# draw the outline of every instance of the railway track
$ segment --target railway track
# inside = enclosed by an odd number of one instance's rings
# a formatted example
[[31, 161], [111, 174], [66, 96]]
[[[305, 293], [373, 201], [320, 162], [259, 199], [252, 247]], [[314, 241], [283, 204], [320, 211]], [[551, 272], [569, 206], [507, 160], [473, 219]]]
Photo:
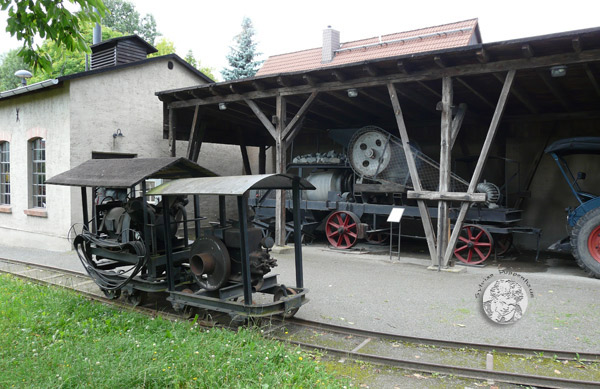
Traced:
[[[264, 335], [306, 348], [319, 350], [343, 360], [351, 359], [416, 371], [437, 374], [444, 374], [491, 382], [553, 388], [598, 388], [600, 384], [600, 354], [544, 349], [531, 349], [411, 337], [379, 332], [374, 332], [293, 318], [285, 320], [271, 319], [262, 328]], [[46, 266], [0, 258], [0, 272], [9, 273], [24, 279], [75, 290], [91, 299], [131, 309], [131, 305], [118, 300], [108, 300], [87, 274]], [[139, 306], [134, 309], [146, 314], [181, 320], [181, 315], [169, 311], [166, 306], [155, 306]], [[202, 324], [214, 325], [223, 314], [218, 314]], [[535, 366], [534, 373], [521, 371], [528, 365]], [[569, 374], [578, 378], [564, 378]]]

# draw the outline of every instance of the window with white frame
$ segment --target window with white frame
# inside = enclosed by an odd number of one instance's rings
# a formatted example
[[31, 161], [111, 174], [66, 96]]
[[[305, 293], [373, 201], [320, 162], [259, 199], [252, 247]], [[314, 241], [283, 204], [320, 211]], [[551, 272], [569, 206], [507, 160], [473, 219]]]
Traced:
[[46, 208], [46, 186], [45, 182], [46, 174], [45, 143], [45, 139], [41, 138], [37, 138], [30, 141], [31, 153], [31, 168], [30, 172], [31, 184], [31, 200], [32, 202], [31, 207], [36, 208]]
[[10, 198], [10, 143], [6, 141], [2, 141], [0, 144], [0, 205], [8, 205], [11, 203]]

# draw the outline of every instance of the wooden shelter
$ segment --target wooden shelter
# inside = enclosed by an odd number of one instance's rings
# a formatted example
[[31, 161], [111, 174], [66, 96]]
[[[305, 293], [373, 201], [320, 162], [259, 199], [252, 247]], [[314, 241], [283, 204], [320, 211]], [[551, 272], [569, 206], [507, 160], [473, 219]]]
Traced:
[[[371, 124], [390, 129], [403, 140], [407, 157], [411, 152], [409, 145], [413, 139], [437, 140], [441, 169], [438, 193], [421, 191], [417, 167], [408, 159], [414, 189], [408, 196], [417, 199], [433, 266], [448, 266], [466, 212], [471, 202], [478, 199], [474, 194], [488, 156], [500, 126], [512, 123], [552, 123], [559, 121], [600, 120], [600, 27], [542, 36], [411, 54], [302, 71], [269, 75], [160, 92], [156, 94], [164, 105], [163, 137], [169, 139], [171, 154], [175, 155], [178, 140], [188, 141], [187, 157], [196, 161], [203, 142], [241, 145], [247, 175], [251, 173], [245, 146], [258, 146], [260, 174], [265, 170], [267, 147], [274, 146], [276, 158], [275, 173], [285, 173], [288, 149], [296, 137], [303, 134], [307, 138], [328, 128], [348, 128]], [[475, 143], [478, 157], [466, 194], [448, 192], [452, 149], [456, 142], [463, 151]], [[285, 214], [282, 206], [284, 193], [279, 193], [277, 217], [278, 245], [283, 241]], [[447, 219], [448, 201], [461, 202], [461, 210], [452, 233]], [[427, 210], [426, 201], [437, 201], [439, 217], [435, 227]], [[469, 129], [468, 136], [459, 137], [462, 124]], [[356, 98], [349, 97], [348, 88], [359, 92]]]

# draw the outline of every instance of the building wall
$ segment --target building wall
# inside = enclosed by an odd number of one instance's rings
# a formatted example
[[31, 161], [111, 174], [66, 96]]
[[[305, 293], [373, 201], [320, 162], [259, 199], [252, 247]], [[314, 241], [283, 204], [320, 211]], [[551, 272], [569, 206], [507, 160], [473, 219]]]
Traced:
[[68, 130], [70, 123], [69, 108], [70, 104], [68, 86], [61, 86], [47, 91], [27, 94], [0, 102], [0, 132], [10, 140], [11, 197], [10, 213], [0, 213], [0, 245], [29, 246], [59, 250], [68, 247], [64, 238], [70, 226], [70, 201], [69, 188], [47, 186], [47, 205], [45, 217], [24, 214], [30, 207], [29, 157], [29, 138], [39, 136], [46, 138], [46, 177], [50, 177], [69, 168], [70, 134]]
[[[24, 213], [28, 206], [28, 136], [34, 133], [45, 134], [46, 142], [46, 179], [91, 159], [93, 152], [134, 154], [140, 157], [169, 157], [168, 141], [162, 138], [162, 123], [163, 105], [155, 95], [156, 91], [174, 89], [205, 82], [178, 62], [165, 58], [140, 65], [65, 81], [57, 87], [0, 101], [0, 138], [10, 139], [11, 177], [11, 202], [10, 213], [0, 212], [0, 245], [27, 247], [38, 247], [59, 251], [71, 249], [66, 235], [73, 223], [81, 223], [81, 192], [79, 188], [48, 185], [46, 217], [29, 216]], [[241, 174], [243, 166], [239, 147], [204, 144], [199, 162], [221, 175]], [[187, 148], [187, 142], [177, 142], [178, 156], [184, 156]], [[118, 128], [124, 137], [112, 137]], [[19, 121], [15, 119], [19, 109]], [[90, 188], [87, 194], [91, 200]], [[173, 66], [169, 70], [169, 61]]]

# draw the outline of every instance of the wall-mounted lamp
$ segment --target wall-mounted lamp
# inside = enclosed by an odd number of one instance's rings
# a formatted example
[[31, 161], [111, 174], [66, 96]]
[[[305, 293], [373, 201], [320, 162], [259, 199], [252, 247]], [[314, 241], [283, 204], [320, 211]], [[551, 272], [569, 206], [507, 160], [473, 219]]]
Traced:
[[222, 102], [218, 104], [219, 110], [223, 111], [227, 109], [227, 104], [223, 102]]
[[119, 137], [124, 137], [124, 135], [122, 133], [121, 129], [117, 129], [115, 133], [113, 133], [113, 138], [117, 139], [115, 138]]
[[559, 66], [554, 66], [550, 68], [550, 72], [552, 77], [564, 77], [566, 74], [567, 70], [567, 66], [563, 65], [557, 65]]
[[357, 97], [358, 95], [358, 90], [354, 88], [350, 88], [352, 89], [348, 89], [347, 92], [348, 97], [353, 98]]

